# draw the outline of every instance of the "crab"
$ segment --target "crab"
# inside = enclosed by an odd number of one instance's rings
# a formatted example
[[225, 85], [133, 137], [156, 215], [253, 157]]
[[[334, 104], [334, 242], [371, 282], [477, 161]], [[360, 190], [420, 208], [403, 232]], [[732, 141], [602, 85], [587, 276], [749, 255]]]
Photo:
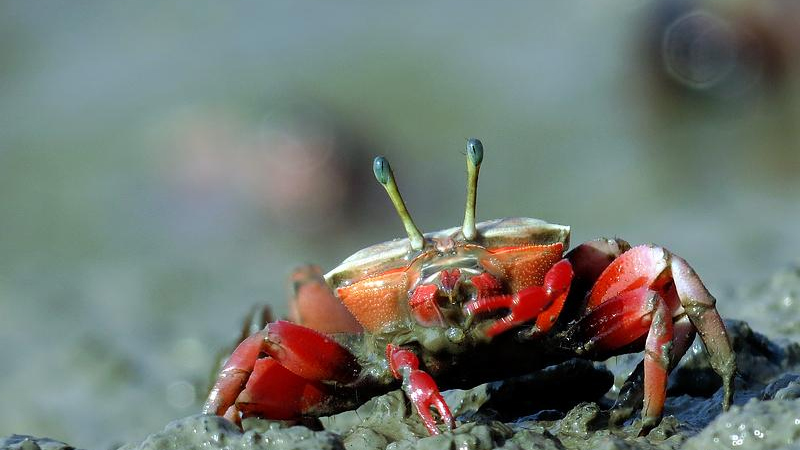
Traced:
[[315, 266], [301, 268], [291, 276], [295, 292], [290, 300], [290, 321], [273, 321], [241, 342], [223, 366], [203, 408], [203, 413], [221, 415], [237, 423], [248, 415], [281, 420], [327, 415], [355, 407], [371, 396], [401, 386], [430, 435], [457, 425], [440, 391], [527, 373], [574, 358], [600, 361], [616, 355], [644, 351], [644, 359], [626, 380], [609, 415], [611, 424], [621, 424], [641, 407], [641, 435], [647, 434], [662, 418], [668, 375], [699, 333], [708, 353], [711, 366], [723, 381], [722, 407], [727, 410], [732, 402], [735, 356], [714, 299], [686, 260], [657, 245], [632, 246], [620, 239], [597, 239], [568, 250], [570, 228], [531, 218], [505, 218], [476, 223], [477, 179], [485, 151], [479, 139], [468, 139], [466, 147], [468, 181], [465, 214], [462, 226], [424, 234], [416, 227], [401, 196], [387, 159], [379, 155], [374, 161], [374, 175], [388, 193], [408, 236], [362, 249], [323, 276]]

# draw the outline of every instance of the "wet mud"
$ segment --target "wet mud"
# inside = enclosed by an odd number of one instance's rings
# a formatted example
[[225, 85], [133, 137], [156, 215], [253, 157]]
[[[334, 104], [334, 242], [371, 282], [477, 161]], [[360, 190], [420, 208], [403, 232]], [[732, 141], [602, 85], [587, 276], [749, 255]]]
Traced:
[[[797, 313], [785, 306], [794, 303], [800, 290], [800, 270], [792, 269], [775, 276], [761, 287], [760, 296], [744, 290], [740, 295], [751, 295], [767, 309], [774, 308], [785, 313], [782, 330], [771, 329], [770, 337], [755, 331], [746, 322], [730, 321], [726, 323], [737, 357], [738, 369], [734, 406], [727, 412], [721, 412], [721, 381], [711, 368], [704, 349], [698, 339], [670, 377], [663, 421], [645, 436], [639, 437], [640, 423], [638, 415], [619, 426], [609, 426], [610, 409], [622, 381], [642, 357], [638, 355], [617, 357], [603, 365], [575, 359], [523, 377], [482, 384], [471, 389], [446, 391], [444, 395], [458, 423], [452, 432], [430, 437], [400, 390], [396, 390], [371, 399], [358, 408], [301, 425], [256, 419], [246, 419], [241, 430], [220, 417], [197, 415], [177, 420], [140, 442], [123, 445], [122, 450], [191, 449], [345, 449], [349, 450], [462, 449], [576, 450], [593, 449], [671, 449], [702, 450], [725, 449], [791, 449], [800, 446], [800, 343], [793, 342], [797, 337]], [[60, 442], [15, 435], [0, 440], [0, 448], [32, 450], [59, 450], [72, 448]], [[768, 326], [777, 320], [753, 316], [759, 325]]]

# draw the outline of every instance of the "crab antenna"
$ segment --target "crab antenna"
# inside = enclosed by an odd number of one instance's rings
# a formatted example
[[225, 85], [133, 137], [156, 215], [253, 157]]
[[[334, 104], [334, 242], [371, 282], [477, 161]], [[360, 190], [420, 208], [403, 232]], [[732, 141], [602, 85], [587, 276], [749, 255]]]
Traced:
[[378, 181], [386, 190], [396, 210], [402, 221], [411, 244], [411, 247], [416, 250], [421, 250], [424, 245], [424, 239], [422, 234], [413, 221], [403, 200], [396, 184], [392, 170], [386, 158], [382, 156], [375, 157], [373, 168], [375, 176]]
[[475, 220], [477, 191], [478, 176], [483, 156], [483, 146], [480, 140], [473, 138], [469, 138], [466, 145], [468, 179], [467, 190], [467, 195], [464, 220], [462, 230], [465, 239], [469, 240], [473, 240], [477, 237], [477, 232]]

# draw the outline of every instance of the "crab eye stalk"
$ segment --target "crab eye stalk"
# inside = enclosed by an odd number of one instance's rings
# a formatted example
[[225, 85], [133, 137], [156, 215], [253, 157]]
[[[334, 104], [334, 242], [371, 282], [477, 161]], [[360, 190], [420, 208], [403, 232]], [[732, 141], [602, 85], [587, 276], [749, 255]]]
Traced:
[[483, 146], [480, 140], [472, 138], [467, 141], [466, 147], [468, 180], [467, 189], [467, 195], [464, 220], [462, 230], [465, 239], [470, 240], [474, 240], [477, 236], [477, 232], [475, 220], [478, 176], [483, 157]]
[[413, 221], [404, 202], [396, 184], [393, 173], [387, 159], [382, 156], [377, 156], [374, 161], [373, 168], [376, 179], [386, 190], [395, 208], [403, 223], [413, 249], [420, 250], [424, 247], [424, 237]]

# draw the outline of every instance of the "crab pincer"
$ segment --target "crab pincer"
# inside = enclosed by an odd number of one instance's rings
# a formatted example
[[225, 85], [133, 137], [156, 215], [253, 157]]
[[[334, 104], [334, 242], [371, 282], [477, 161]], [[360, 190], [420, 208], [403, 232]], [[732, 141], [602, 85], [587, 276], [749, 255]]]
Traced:
[[441, 434], [431, 413], [431, 408], [435, 408], [448, 430], [452, 430], [455, 426], [455, 421], [435, 382], [429, 374], [419, 369], [419, 360], [410, 350], [401, 348], [390, 343], [386, 349], [386, 354], [393, 376], [402, 380], [402, 388], [414, 406], [418, 414], [431, 435]]
[[[464, 311], [469, 315], [493, 312], [500, 309], [508, 309], [508, 314], [491, 324], [485, 331], [485, 335], [490, 338], [511, 329], [535, 320], [536, 332], [547, 332], [554, 324], [562, 308], [568, 294], [573, 274], [572, 267], [569, 261], [564, 259], [552, 266], [547, 272], [542, 286], [536, 285], [530, 286], [512, 294], [490, 295], [483, 295], [481, 289], [478, 290], [478, 298], [464, 304]], [[484, 286], [487, 273], [474, 278], [473, 284]]]
[[329, 395], [328, 383], [333, 382], [344, 384], [355, 379], [361, 368], [353, 355], [330, 337], [304, 326], [285, 321], [278, 321], [269, 324], [240, 343], [224, 366], [203, 408], [204, 413], [217, 414], [236, 419], [239, 412], [246, 414], [255, 410], [262, 416], [279, 420], [296, 418], [309, 413]]

